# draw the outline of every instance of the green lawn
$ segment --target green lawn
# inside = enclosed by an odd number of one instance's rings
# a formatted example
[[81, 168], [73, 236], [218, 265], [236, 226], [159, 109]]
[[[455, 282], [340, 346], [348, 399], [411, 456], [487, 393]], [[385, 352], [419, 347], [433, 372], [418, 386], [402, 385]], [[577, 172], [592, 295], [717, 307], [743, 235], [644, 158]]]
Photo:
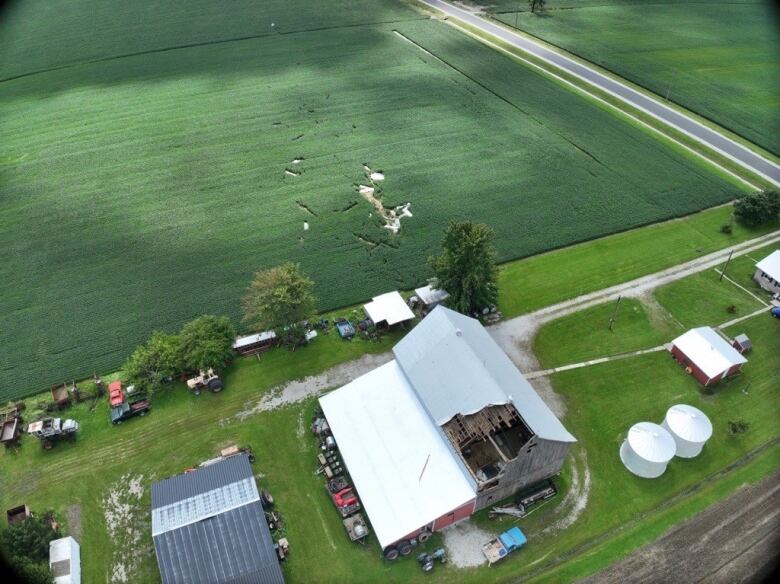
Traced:
[[526, 31], [611, 71], [712, 120], [775, 154], [780, 154], [780, 118], [776, 115], [780, 104], [780, 34], [777, 26], [778, 14], [770, 2], [747, 0], [732, 2], [709, 2], [705, 6], [695, 0], [672, 2], [619, 2], [611, 1], [573, 2], [569, 0], [547, 2], [549, 9], [542, 16], [529, 14], [527, 1], [483, 2], [495, 6], [497, 20]]
[[749, 230], [738, 224], [734, 225], [732, 235], [721, 233], [720, 226], [729, 221], [731, 207], [724, 207], [703, 212], [681, 219], [618, 234], [507, 264], [502, 267], [499, 278], [500, 290], [499, 306], [505, 316], [511, 317], [656, 272], [740, 242], [778, 229], [778, 224], [768, 225], [756, 230]]
[[[689, 156], [463, 34], [391, 0], [307, 2], [236, 3], [229, 15], [214, 16], [213, 2], [125, 3], [103, 0], [93, 20], [79, 17], [86, 3], [21, 3], [1, 25], [0, 44], [9, 56], [1, 69], [11, 76], [55, 66], [54, 70], [1, 82], [3, 153], [0, 159], [0, 245], [7, 253], [0, 267], [3, 327], [0, 396], [22, 395], [62, 380], [115, 369], [153, 329], [173, 330], [200, 313], [224, 313], [238, 320], [240, 295], [254, 271], [292, 259], [315, 280], [322, 309], [348, 305], [390, 289], [414, 287], [429, 277], [426, 258], [436, 251], [444, 226], [452, 218], [468, 218], [492, 225], [502, 262], [706, 208], [730, 199], [738, 189]], [[380, 198], [387, 207], [411, 201], [413, 217], [403, 218], [400, 235], [392, 235], [354, 186], [365, 180], [363, 163], [386, 173]], [[225, 41], [232, 30], [245, 40]]]
[[553, 321], [541, 328], [534, 340], [534, 351], [543, 367], [548, 368], [655, 346], [665, 343], [681, 332], [681, 327], [665, 314], [653, 314], [637, 299], [623, 299], [618, 307], [613, 328], [609, 329], [610, 318], [615, 314], [616, 303], [612, 302], [595, 306]]
[[[687, 328], [705, 325], [716, 326], [766, 307], [755, 298], [726, 279], [720, 280], [719, 274], [714, 270], [708, 270], [659, 288], [654, 292], [655, 298], [675, 319]], [[734, 313], [728, 310], [733, 307]]]

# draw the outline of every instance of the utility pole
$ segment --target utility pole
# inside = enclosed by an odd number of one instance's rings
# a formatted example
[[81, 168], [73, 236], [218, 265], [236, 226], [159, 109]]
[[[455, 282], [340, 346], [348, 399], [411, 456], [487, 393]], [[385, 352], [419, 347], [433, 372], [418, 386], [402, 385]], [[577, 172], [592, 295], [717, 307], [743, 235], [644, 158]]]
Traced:
[[613, 313], [609, 321], [609, 330], [613, 332], [613, 326], [616, 319], [617, 314], [618, 310], [622, 297], [623, 296], [619, 296], [616, 303]]
[[515, 13], [515, 29], [517, 29], [518, 25], [518, 21], [519, 11], [518, 11], [516, 12]]
[[726, 270], [732, 258], [733, 252], [733, 250], [731, 250], [728, 258], [720, 274], [719, 281], [722, 281], [723, 277], [725, 276]]

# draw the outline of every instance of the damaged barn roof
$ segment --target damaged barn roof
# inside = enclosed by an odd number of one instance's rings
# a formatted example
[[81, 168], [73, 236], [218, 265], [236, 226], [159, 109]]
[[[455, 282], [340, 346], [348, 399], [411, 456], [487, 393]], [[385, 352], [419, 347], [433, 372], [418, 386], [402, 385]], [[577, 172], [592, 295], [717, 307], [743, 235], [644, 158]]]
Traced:
[[480, 323], [476, 320], [439, 305], [393, 348], [396, 360], [429, 413], [440, 427], [457, 414], [471, 415], [490, 405], [513, 404], [525, 422], [535, 434], [544, 439], [563, 442], [577, 442]]

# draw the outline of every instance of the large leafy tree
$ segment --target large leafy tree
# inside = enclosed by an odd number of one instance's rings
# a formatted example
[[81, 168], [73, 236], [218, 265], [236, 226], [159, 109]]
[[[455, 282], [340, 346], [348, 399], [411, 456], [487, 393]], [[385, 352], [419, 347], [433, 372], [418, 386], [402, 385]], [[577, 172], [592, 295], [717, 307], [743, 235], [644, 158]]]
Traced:
[[496, 302], [498, 297], [497, 277], [498, 271], [495, 262], [496, 253], [491, 243], [493, 232], [488, 226], [467, 221], [451, 221], [445, 231], [442, 243], [442, 255], [428, 259], [440, 288], [445, 289], [450, 295], [446, 302], [449, 307], [466, 314], [470, 314]]
[[157, 331], [153, 333], [145, 345], [139, 346], [130, 356], [123, 367], [128, 383], [136, 385], [141, 388], [151, 392], [157, 391], [166, 381], [179, 373], [183, 369], [182, 346], [180, 336]]
[[780, 193], [777, 191], [764, 191], [746, 195], [736, 200], [734, 204], [734, 215], [740, 222], [748, 226], [756, 226], [775, 221], [777, 221], [780, 214]]
[[22, 521], [10, 524], [2, 533], [2, 548], [3, 554], [18, 580], [32, 584], [50, 584], [54, 581], [48, 566], [49, 550], [49, 541], [60, 537], [60, 533], [52, 528], [50, 522], [41, 517], [35, 515]]
[[232, 347], [236, 334], [229, 318], [210, 315], [204, 315], [188, 323], [183, 327], [179, 336], [182, 367], [186, 370], [205, 370], [209, 368], [220, 370], [230, 362], [234, 355]]
[[293, 347], [305, 341], [305, 332], [300, 323], [313, 315], [316, 302], [313, 292], [314, 283], [302, 273], [298, 264], [286, 263], [281, 265], [256, 273], [242, 300], [244, 315], [244, 321], [254, 328], [265, 330], [276, 330], [283, 343]]

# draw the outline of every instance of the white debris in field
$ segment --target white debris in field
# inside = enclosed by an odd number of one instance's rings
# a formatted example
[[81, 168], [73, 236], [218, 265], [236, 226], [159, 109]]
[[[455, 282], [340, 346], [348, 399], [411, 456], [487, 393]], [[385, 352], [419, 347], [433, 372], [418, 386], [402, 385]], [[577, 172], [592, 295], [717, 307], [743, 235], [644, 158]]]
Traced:
[[303, 222], [303, 227], [304, 231], [310, 230], [309, 229], [309, 223], [306, 221]]
[[302, 162], [303, 158], [297, 158], [293, 160], [292, 161], [291, 163], [295, 165], [299, 164]]
[[383, 173], [379, 172], [374, 172], [370, 173], [369, 178], [373, 181], [382, 181], [385, 179], [385, 175]]
[[137, 580], [135, 572], [139, 566], [153, 555], [148, 517], [148, 510], [143, 507], [142, 502], [145, 490], [143, 475], [126, 474], [110, 485], [102, 501], [103, 512], [108, 534], [112, 544], [112, 559], [110, 583], [122, 583]]
[[300, 173], [295, 172], [288, 169], [284, 169], [286, 170], [284, 171], [286, 176], [290, 176], [295, 177], [299, 176]]
[[397, 234], [401, 226], [401, 218], [406, 217], [411, 217], [413, 216], [410, 210], [411, 203], [406, 203], [396, 207], [392, 210], [388, 211], [385, 217], [386, 223], [385, 228], [389, 229], [395, 234]]
[[469, 519], [445, 528], [441, 532], [443, 536], [449, 562], [458, 568], [466, 568], [478, 566], [485, 563], [486, 559], [482, 551], [482, 545], [493, 539], [494, 535], [479, 528]]
[[359, 185], [358, 189], [361, 195], [370, 195], [374, 194], [375, 190], [375, 188], [370, 186], [364, 185]]

